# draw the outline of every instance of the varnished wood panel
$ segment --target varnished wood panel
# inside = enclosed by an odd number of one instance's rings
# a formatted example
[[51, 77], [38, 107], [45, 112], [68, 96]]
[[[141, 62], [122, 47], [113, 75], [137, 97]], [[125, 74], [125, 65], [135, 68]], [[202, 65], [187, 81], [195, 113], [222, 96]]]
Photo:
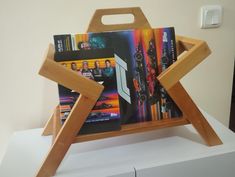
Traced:
[[53, 143], [54, 141], [56, 138], [56, 137], [58, 134], [62, 126], [60, 119], [60, 108], [58, 105], [55, 110], [55, 112], [53, 118], [53, 132], [52, 136], [53, 134], [52, 141]]
[[178, 106], [184, 113], [187, 117], [187, 118], [192, 124], [204, 140], [209, 146], [212, 146], [222, 144], [222, 142], [213, 129], [204, 117], [193, 101], [179, 82], [177, 82], [172, 88], [168, 90], [168, 93]]
[[[123, 8], [105, 9], [100, 9], [96, 10], [91, 20], [87, 31], [92, 32], [112, 31], [118, 30], [137, 29], [135, 28], [143, 29], [151, 27], [148, 21], [144, 15], [142, 11], [139, 7], [130, 7], [128, 8]], [[114, 15], [117, 14], [132, 14], [134, 17], [134, 21], [133, 23], [121, 24], [108, 25], [104, 25], [101, 20], [104, 15]]]
[[68, 150], [71, 144], [74, 142], [78, 132], [82, 126], [91, 110], [96, 102], [96, 100], [90, 99], [85, 96], [81, 95], [80, 95], [69, 115], [63, 126], [56, 137], [56, 138], [50, 150], [36, 176], [37, 177], [49, 177], [54, 175], [56, 171]]
[[47, 51], [48, 53], [41, 68], [39, 72], [39, 74], [66, 87], [76, 91], [90, 98], [91, 99], [95, 99], [100, 92], [102, 89], [103, 91], [103, 86], [94, 81], [80, 75], [74, 71], [70, 69], [65, 67], [58, 63], [54, 61], [54, 45], [50, 44]]
[[88, 141], [106, 138], [131, 134], [144, 132], [154, 130], [168, 127], [172, 127], [177, 126], [189, 124], [189, 121], [185, 118], [181, 117], [183, 118], [178, 118], [162, 120], [158, 121], [152, 121], [140, 123], [131, 124], [123, 125], [120, 131], [116, 131], [104, 132], [100, 133], [83, 135], [77, 136], [74, 143]]

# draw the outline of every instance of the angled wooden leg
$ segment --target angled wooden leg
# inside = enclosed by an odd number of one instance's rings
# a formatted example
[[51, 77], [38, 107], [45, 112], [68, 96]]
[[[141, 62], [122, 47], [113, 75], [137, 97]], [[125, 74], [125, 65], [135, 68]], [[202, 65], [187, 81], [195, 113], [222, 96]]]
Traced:
[[62, 126], [60, 119], [60, 110], [59, 106], [57, 106], [53, 117], [53, 123], [52, 130], [53, 128], [52, 132], [53, 130], [52, 143], [53, 143], [57, 136]]
[[56, 109], [56, 107], [54, 111], [48, 120], [45, 126], [44, 125], [44, 129], [42, 133], [42, 136], [45, 136], [52, 135], [53, 131], [53, 120]]
[[181, 84], [182, 83], [178, 82], [167, 91], [168, 93], [178, 106], [183, 112], [185, 114], [186, 114], [187, 119], [189, 120], [198, 132], [207, 144], [207, 145], [212, 146], [222, 144], [222, 142], [213, 129], [207, 121], [202, 114]]
[[[53, 45], [49, 45], [48, 49], [45, 55], [45, 59], [41, 68], [40, 69], [39, 74], [60, 84], [70, 89], [80, 93], [80, 95], [63, 126], [60, 128], [57, 126], [59, 114], [59, 110], [57, 108], [57, 113], [58, 114], [54, 113], [55, 119], [51, 118], [47, 126], [50, 131], [50, 133], [54, 133], [55, 139], [52, 146], [41, 167], [35, 177], [49, 177], [54, 175], [56, 171], [68, 150], [70, 146], [75, 140], [76, 136], [96, 102], [104, 88], [104, 87], [96, 82], [77, 74], [77, 72], [71, 70], [54, 61], [54, 53], [55, 53]], [[54, 131], [52, 130], [53, 126], [54, 121]]]
[[64, 125], [60, 130], [46, 158], [36, 176], [37, 177], [49, 177], [54, 175], [56, 171], [68, 150], [70, 146], [74, 141], [78, 133], [86, 119], [93, 107], [96, 102], [96, 100], [95, 99], [91, 99], [85, 96], [81, 95], [80, 96], [73, 107], [69, 116], [64, 124]]
[[215, 132], [204, 117], [191, 98], [180, 83], [179, 80], [183, 77], [208, 56], [211, 52], [206, 42], [204, 41], [189, 38], [180, 36], [177, 36], [178, 52], [182, 53], [184, 51], [188, 51], [184, 55], [180, 57], [178, 61], [174, 63], [166, 70], [159, 75], [158, 79], [162, 85], [165, 89], [181, 110], [185, 115], [189, 121], [195, 128], [209, 146], [217, 145], [222, 144], [222, 142]]

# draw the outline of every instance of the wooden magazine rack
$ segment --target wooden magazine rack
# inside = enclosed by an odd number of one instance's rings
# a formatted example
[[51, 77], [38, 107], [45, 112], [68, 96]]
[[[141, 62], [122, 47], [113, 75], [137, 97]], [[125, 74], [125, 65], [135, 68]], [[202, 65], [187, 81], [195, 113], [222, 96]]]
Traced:
[[[39, 177], [49, 177], [54, 175], [69, 148], [72, 143], [76, 143], [93, 140], [117, 136], [148, 131], [166, 127], [170, 127], [188, 124], [192, 124], [208, 146], [212, 146], [222, 144], [222, 142], [185, 90], [179, 80], [184, 76], [208, 56], [211, 52], [205, 41], [193, 39], [181, 36], [176, 37], [178, 60], [166, 70], [160, 74], [157, 78], [165, 89], [181, 110], [183, 113], [183, 117], [175, 119], [158, 120], [141, 123], [122, 125], [121, 131], [114, 131], [76, 136], [103, 90], [103, 86], [82, 76], [77, 75], [77, 73], [69, 69], [54, 61], [54, 46], [50, 44], [45, 56], [45, 60], [40, 70], [39, 74], [66, 87], [81, 93], [79, 97], [72, 109], [66, 121], [63, 125], [60, 124], [59, 115], [60, 114], [58, 106], [44, 128], [43, 135], [53, 135], [53, 143], [43, 163], [36, 176]], [[137, 29], [152, 28], [139, 7], [135, 7], [133, 8], [105, 9], [96, 10], [88, 28], [88, 32], [97, 32], [114, 30]], [[112, 15], [114, 14], [133, 14], [135, 18], [134, 23], [129, 24], [109, 25], [102, 24], [101, 19], [103, 15]]]

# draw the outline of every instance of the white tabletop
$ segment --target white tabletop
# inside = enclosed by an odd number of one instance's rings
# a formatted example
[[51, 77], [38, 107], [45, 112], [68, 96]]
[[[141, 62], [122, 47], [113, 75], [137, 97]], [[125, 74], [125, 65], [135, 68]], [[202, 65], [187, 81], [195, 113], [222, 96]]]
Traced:
[[[204, 113], [207, 119], [213, 127], [222, 140], [224, 144], [222, 145], [211, 147], [206, 146], [203, 141], [191, 125], [182, 126], [158, 130], [149, 132], [123, 136], [88, 142], [73, 144], [59, 168], [55, 177], [95, 177], [114, 176], [133, 177], [135, 172], [141, 171], [141, 169], [149, 169], [152, 167], [163, 167], [166, 165], [179, 163], [197, 159], [201, 159], [229, 153], [235, 152], [235, 134], [232, 132], [208, 114]], [[51, 145], [51, 136], [41, 136], [42, 129], [34, 129], [30, 130], [15, 132], [11, 138], [7, 150], [0, 167], [0, 177], [12, 177], [16, 176], [23, 177], [33, 177], [39, 168]]]

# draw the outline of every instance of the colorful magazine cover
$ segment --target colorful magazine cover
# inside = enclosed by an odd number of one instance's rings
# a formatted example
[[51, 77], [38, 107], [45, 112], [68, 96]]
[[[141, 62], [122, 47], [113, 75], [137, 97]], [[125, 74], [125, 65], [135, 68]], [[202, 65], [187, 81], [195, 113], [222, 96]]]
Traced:
[[[115, 54], [117, 77], [118, 83], [117, 83], [120, 102], [121, 119], [123, 124], [141, 122], [153, 120], [159, 120], [167, 118], [174, 118], [182, 116], [182, 113], [156, 79], [159, 74], [177, 60], [174, 28], [170, 27], [168, 28], [136, 30], [132, 30], [112, 32], [96, 33], [80, 34], [74, 35], [74, 40], [77, 50], [84, 50], [102, 48], [113, 48]], [[167, 62], [165, 59], [167, 55]]]
[[143, 49], [144, 61], [144, 65], [146, 69], [146, 74], [145, 72], [147, 82], [148, 92], [149, 102], [151, 110], [152, 120], [158, 120], [162, 119], [161, 110], [160, 100], [159, 87], [160, 86], [156, 78], [158, 74], [157, 61], [156, 51], [156, 47], [153, 30], [151, 29], [143, 29], [145, 30], [141, 30], [141, 36]]
[[116, 64], [115, 68], [116, 70], [117, 89], [119, 97], [119, 105], [120, 109], [121, 123], [125, 124], [165, 119], [177, 118], [182, 116], [182, 113], [164, 89], [157, 80], [156, 78], [159, 74], [170, 66], [177, 59], [174, 28], [170, 27], [168, 28], [149, 29], [139, 30], [132, 30], [108, 32], [96, 33], [78, 34], [72, 35], [73, 46], [76, 51], [82, 51], [102, 49], [108, 49], [113, 50]]
[[121, 31], [117, 32], [95, 33], [89, 33], [84, 35], [80, 34], [75, 35], [75, 44], [79, 50], [83, 50], [105, 48], [110, 48], [114, 49], [116, 65], [117, 81], [117, 85], [118, 89], [120, 106], [121, 118], [122, 124], [131, 123], [142, 122], [152, 120], [147, 92], [147, 86], [145, 74], [145, 68], [143, 64], [143, 54], [141, 42], [141, 33], [140, 29], [135, 31]]
[[[175, 39], [175, 35], [174, 28], [161, 28], [159, 29], [155, 29], [153, 30], [157, 48], [157, 56], [158, 70], [158, 74], [159, 74], [165, 70], [172, 64], [177, 60], [176, 48]], [[165, 89], [160, 85], [159, 87], [160, 91], [160, 96], [162, 119], [169, 118], [175, 118], [180, 117], [182, 116], [182, 112], [180, 110], [171, 98], [167, 93]]]
[[[101, 95], [97, 102], [93, 108], [85, 123], [80, 132], [81, 134], [102, 132], [107, 131], [120, 129], [120, 114], [119, 101], [117, 89], [116, 73], [115, 68], [115, 62], [112, 50], [104, 49], [99, 49], [99, 50], [60, 52], [55, 53], [55, 60], [63, 65], [63, 66], [73, 70], [79, 75], [82, 75], [88, 78], [98, 82], [104, 86], [104, 90]], [[74, 91], [59, 85], [59, 95], [60, 103], [61, 119], [63, 123], [68, 116], [74, 104], [79, 96], [79, 94]]]

